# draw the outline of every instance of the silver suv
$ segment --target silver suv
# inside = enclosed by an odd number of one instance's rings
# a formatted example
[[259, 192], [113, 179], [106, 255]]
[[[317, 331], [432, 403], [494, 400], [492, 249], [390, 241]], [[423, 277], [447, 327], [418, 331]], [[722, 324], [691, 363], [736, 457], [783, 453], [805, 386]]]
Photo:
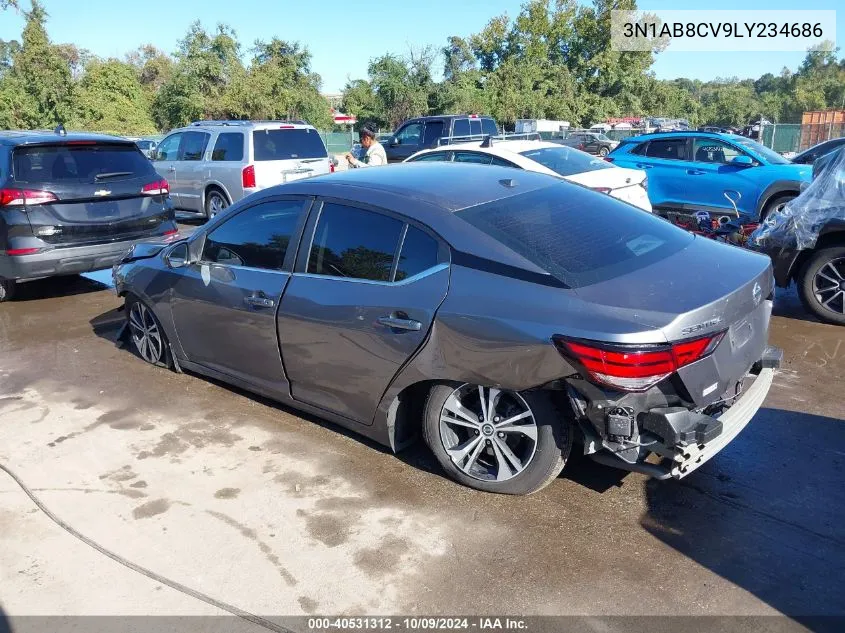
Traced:
[[170, 195], [176, 208], [212, 217], [231, 204], [256, 191], [289, 181], [328, 173], [334, 170], [324, 143], [316, 128], [301, 121], [197, 121], [186, 127], [174, 130], [158, 144], [153, 159], [156, 170], [169, 181]]

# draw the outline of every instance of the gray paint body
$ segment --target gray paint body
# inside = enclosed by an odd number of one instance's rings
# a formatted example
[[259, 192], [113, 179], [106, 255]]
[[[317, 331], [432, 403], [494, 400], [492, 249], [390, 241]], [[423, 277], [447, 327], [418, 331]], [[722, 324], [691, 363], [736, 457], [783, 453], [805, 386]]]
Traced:
[[[412, 423], [405, 396], [416, 386], [431, 381], [469, 382], [521, 391], [556, 384], [561, 393], [571, 384], [588, 400], [633, 403], [640, 408], [681, 402], [692, 410], [716, 401], [745, 375], [766, 349], [773, 283], [769, 258], [699, 237], [678, 253], [645, 267], [601, 283], [569, 289], [541, 269], [456, 216], [452, 211], [550, 186], [561, 187], [561, 195], [584, 196], [600, 216], [602, 204], [623, 204], [551, 177], [490, 166], [450, 165], [410, 164], [383, 170], [363, 170], [279, 186], [238, 203], [193, 234], [188, 245], [195, 259], [201, 251], [204, 235], [243, 208], [279, 195], [302, 197], [307, 215], [287, 252], [285, 272], [270, 272], [238, 267], [196, 263], [170, 270], [164, 258], [170, 249], [141, 244], [114, 273], [118, 292], [138, 295], [153, 308], [168, 336], [179, 365], [268, 396], [344, 425], [397, 450], [409, 434], [399, 426]], [[427, 229], [442, 240], [440, 265], [400, 283], [357, 281], [304, 273], [304, 267], [321, 201], [329, 198], [383, 210]], [[697, 337], [740, 323], [750, 333], [737, 350], [727, 336], [712, 355], [686, 367], [645, 394], [619, 394], [588, 383], [550, 341], [554, 335], [618, 343], [662, 343], [693, 337], [684, 330], [717, 318], [719, 323], [694, 331]], [[378, 323], [377, 318], [400, 310], [423, 325], [419, 331], [394, 331]], [[275, 303], [269, 308], [247, 307], [243, 299], [260, 291]]]

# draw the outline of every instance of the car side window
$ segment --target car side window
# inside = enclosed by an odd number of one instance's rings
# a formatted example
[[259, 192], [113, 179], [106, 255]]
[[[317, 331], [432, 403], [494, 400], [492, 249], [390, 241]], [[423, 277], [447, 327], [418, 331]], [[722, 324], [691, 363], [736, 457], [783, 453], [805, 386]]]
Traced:
[[442, 121], [428, 121], [425, 126], [423, 141], [423, 147], [429, 147], [434, 146], [436, 142], [443, 134], [444, 125]]
[[438, 258], [439, 244], [435, 239], [420, 229], [409, 225], [402, 246], [396, 270], [395, 281], [400, 281], [430, 269], [438, 264]]
[[648, 142], [637, 145], [634, 149], [632, 149], [630, 153], [636, 155], [645, 155]]
[[500, 158], [496, 156], [492, 156], [492, 160], [491, 164], [496, 166], [511, 167], [517, 167], [517, 165], [507, 160]]
[[324, 203], [314, 235], [307, 267], [307, 273], [346, 278], [389, 282], [394, 259], [404, 223], [397, 219], [378, 213], [335, 203]]
[[455, 153], [454, 162], [480, 164], [488, 165], [491, 164], [491, 156], [483, 153], [477, 152], [460, 151]]
[[669, 160], [688, 160], [687, 151], [687, 143], [686, 138], [671, 138], [669, 139], [659, 139], [650, 141], [646, 151], [646, 156], [654, 158]]
[[278, 271], [282, 270], [288, 246], [296, 231], [304, 208], [304, 202], [296, 200], [284, 200], [263, 202], [248, 208], [228, 219], [206, 236], [202, 258], [204, 262], [248, 267]]
[[420, 155], [420, 156], [414, 158], [409, 162], [440, 162], [447, 161], [449, 156], [449, 152], [444, 151], [440, 152], [432, 152]]
[[203, 132], [187, 132], [183, 134], [180, 152], [180, 156], [179, 160], [186, 161], [201, 161], [211, 134]]
[[695, 138], [693, 146], [693, 160], [696, 162], [724, 164], [728, 163], [737, 156], [746, 155], [733, 146], [717, 139], [705, 138]]
[[466, 136], [470, 136], [470, 128], [469, 119], [465, 118], [455, 119], [453, 122], [453, 130], [452, 135], [456, 137]]
[[420, 139], [422, 135], [422, 124], [414, 123], [406, 126], [399, 131], [395, 138], [396, 142], [401, 145], [419, 145]]
[[156, 161], [173, 161], [177, 160], [182, 134], [178, 133], [167, 137], [160, 143], [156, 149]]
[[220, 133], [217, 138], [212, 153], [212, 161], [242, 161], [244, 152], [244, 134], [237, 132], [232, 133]]

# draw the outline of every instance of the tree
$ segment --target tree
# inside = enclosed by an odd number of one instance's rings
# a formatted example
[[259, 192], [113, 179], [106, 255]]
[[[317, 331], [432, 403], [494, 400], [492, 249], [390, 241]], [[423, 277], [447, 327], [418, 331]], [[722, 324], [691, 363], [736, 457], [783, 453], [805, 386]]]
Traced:
[[6, 126], [27, 128], [50, 127], [66, 120], [70, 113], [72, 94], [72, 78], [69, 66], [57, 47], [50, 43], [45, 27], [47, 15], [38, 0], [33, 0], [31, 10], [25, 14], [26, 22], [22, 35], [20, 48], [16, 47], [11, 56], [11, 67], [6, 74], [0, 92], [0, 101], [4, 110], [2, 124]]
[[88, 65], [75, 93], [74, 114], [71, 120], [71, 125], [76, 128], [119, 134], [145, 135], [155, 133], [156, 129], [144, 92], [133, 67], [127, 63], [112, 59], [104, 62], [96, 61]]

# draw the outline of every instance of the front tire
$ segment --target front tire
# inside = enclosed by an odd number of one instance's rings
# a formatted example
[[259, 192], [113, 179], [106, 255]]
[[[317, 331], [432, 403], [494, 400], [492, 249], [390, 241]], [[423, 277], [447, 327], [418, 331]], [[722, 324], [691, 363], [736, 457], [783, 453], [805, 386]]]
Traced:
[[219, 189], [210, 189], [206, 195], [205, 204], [205, 209], [206, 217], [210, 220], [230, 205], [225, 195]]
[[16, 292], [17, 282], [13, 279], [0, 279], [0, 302], [10, 301], [14, 296]]
[[136, 297], [128, 295], [125, 302], [125, 310], [127, 321], [127, 330], [134, 350], [141, 358], [150, 364], [161, 367], [172, 368], [173, 364], [169, 343], [159, 321], [150, 308], [142, 301]]
[[606, 147], [601, 147], [598, 152], [599, 154], [602, 158], [606, 157], [609, 153], [609, 149]]
[[777, 196], [770, 200], [766, 205], [763, 210], [759, 221], [761, 222], [772, 213], [782, 210], [786, 204], [798, 196], [795, 194], [786, 194]]
[[571, 450], [573, 435], [571, 422], [558, 411], [548, 393], [540, 391], [517, 392], [470, 384], [443, 384], [434, 387], [429, 394], [424, 413], [423, 434], [426, 442], [447, 474], [460, 483], [479, 490], [505, 494], [531, 494], [543, 488], [559, 475]]
[[805, 308], [820, 320], [824, 322], [839, 325], [845, 325], [845, 246], [834, 246], [820, 249], [808, 259], [802, 268], [797, 280], [800, 298]]

